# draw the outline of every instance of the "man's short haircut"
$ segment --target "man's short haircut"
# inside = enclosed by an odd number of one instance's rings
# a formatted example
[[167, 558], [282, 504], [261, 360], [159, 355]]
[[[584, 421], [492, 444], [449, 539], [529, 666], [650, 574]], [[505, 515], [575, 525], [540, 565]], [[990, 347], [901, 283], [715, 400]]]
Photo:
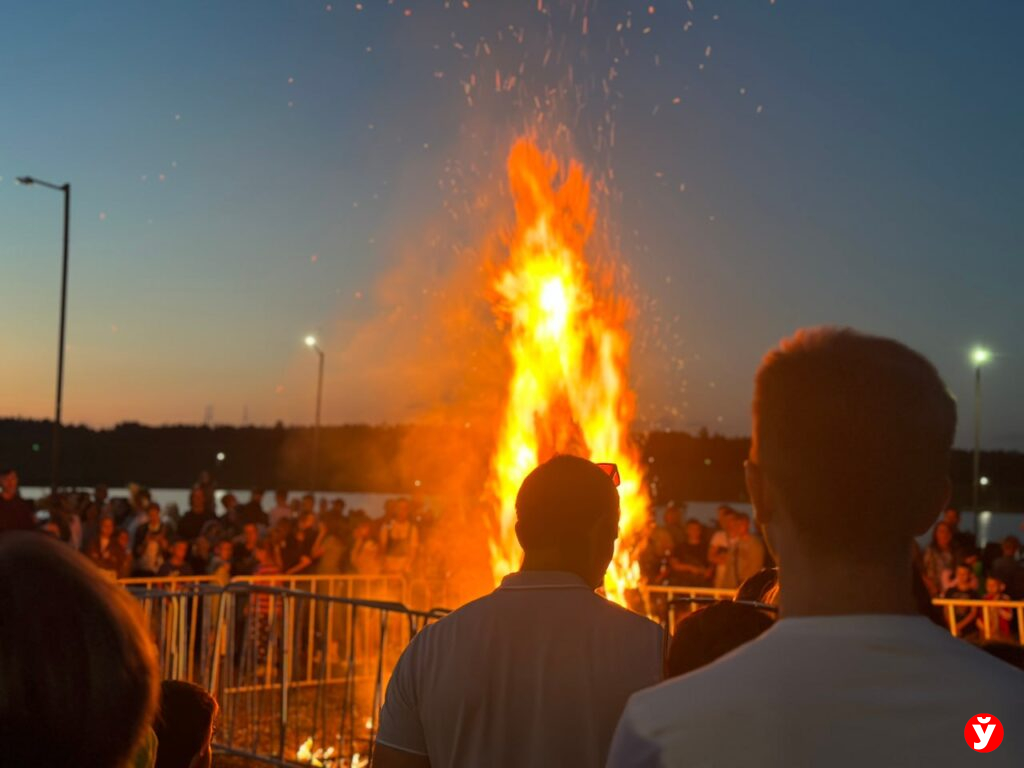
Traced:
[[156, 709], [159, 683], [155, 652], [136, 601], [122, 588], [102, 574], [85, 557], [47, 536], [27, 532], [6, 534], [0, 545], [0, 762], [15, 766], [123, 766], [149, 725]]
[[618, 492], [611, 478], [597, 465], [585, 459], [567, 455], [558, 455], [534, 469], [522, 483], [516, 499], [517, 533], [523, 549], [570, 546], [583, 538], [601, 518], [618, 519], [619, 509]]
[[153, 725], [158, 741], [156, 768], [187, 768], [206, 745], [212, 723], [218, 711], [217, 701], [206, 690], [194, 684], [183, 681], [165, 681], [161, 684], [159, 712]]
[[865, 335], [848, 329], [818, 328], [801, 330], [766, 355], [755, 379], [752, 458], [764, 470], [801, 535], [816, 543], [831, 539], [859, 549], [902, 545], [924, 513], [939, 501], [935, 495], [948, 475], [949, 456], [956, 424], [956, 405], [932, 364], [918, 353], [893, 340]]

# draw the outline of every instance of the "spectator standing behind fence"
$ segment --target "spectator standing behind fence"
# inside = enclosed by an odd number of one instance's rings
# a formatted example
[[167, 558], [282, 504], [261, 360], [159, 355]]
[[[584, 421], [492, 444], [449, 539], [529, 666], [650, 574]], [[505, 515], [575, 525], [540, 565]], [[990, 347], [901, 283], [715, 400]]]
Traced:
[[250, 523], [243, 526], [241, 535], [235, 538], [233, 552], [232, 576], [253, 574], [257, 565], [255, 551], [260, 542], [259, 531], [255, 523]]
[[268, 522], [268, 517], [262, 506], [263, 490], [258, 488], [252, 490], [250, 494], [250, 500], [244, 505], [239, 508], [238, 524], [243, 525], [247, 523], [255, 523], [261, 526], [266, 526]]
[[723, 588], [726, 577], [726, 568], [730, 549], [733, 542], [733, 534], [732, 519], [736, 513], [734, 509], [726, 505], [721, 505], [716, 509], [717, 528], [711, 535], [708, 547], [708, 560], [714, 567], [713, 585], [717, 588]]
[[899, 343], [846, 330], [814, 329], [799, 332], [766, 357], [757, 374], [753, 406], [753, 438], [745, 477], [754, 509], [779, 566], [780, 619], [763, 635], [709, 666], [633, 696], [618, 727], [609, 766], [768, 766], [963, 765], [971, 748], [964, 744], [965, 724], [978, 713], [995, 713], [1008, 736], [987, 764], [1024, 765], [1024, 739], [1009, 734], [1024, 733], [1024, 674], [964, 643], [919, 614], [912, 591], [911, 539], [926, 532], [945, 505], [950, 491], [949, 460], [956, 419], [955, 404], [929, 361]]
[[[945, 599], [966, 600], [978, 600], [980, 596], [973, 587], [974, 575], [972, 568], [966, 563], [962, 563], [956, 565], [954, 582], [942, 595]], [[964, 638], [973, 639], [977, 636], [975, 624], [980, 614], [977, 607], [969, 606], [955, 606], [954, 611], [957, 633]]]
[[181, 518], [176, 531], [177, 535], [189, 541], [195, 540], [200, 534], [205, 524], [214, 519], [212, 512], [208, 511], [206, 494], [202, 488], [197, 486], [190, 493], [190, 508]]
[[960, 530], [959, 526], [960, 522], [960, 512], [951, 506], [944, 511], [942, 519], [950, 529], [953, 537], [953, 544], [956, 549], [963, 552], [977, 550], [977, 545], [976, 537], [972, 533]]
[[275, 505], [268, 515], [268, 524], [271, 528], [277, 525], [278, 521], [283, 518], [291, 518], [293, 515], [293, 511], [288, 503], [288, 490], [280, 489], [275, 492]]
[[1020, 542], [1017, 537], [1011, 535], [1003, 539], [1000, 546], [1001, 554], [993, 561], [991, 570], [1005, 585], [1008, 593], [1012, 599], [1024, 599], [1024, 563], [1018, 560], [1018, 556], [1020, 548]]
[[661, 628], [595, 594], [611, 558], [618, 530], [619, 498], [611, 478], [592, 462], [569, 456], [557, 456], [534, 470], [522, 484], [516, 502], [516, 533], [525, 553], [521, 571], [506, 576], [494, 592], [461, 608], [417, 634], [402, 655], [388, 684], [374, 756], [374, 768], [482, 766], [508, 768], [559, 766], [603, 767], [614, 725], [629, 694], [661, 678]]
[[382, 566], [380, 554], [380, 545], [374, 536], [372, 523], [363, 511], [357, 510], [353, 515], [353, 539], [349, 559], [350, 571], [360, 575], [379, 575], [382, 570]]
[[746, 513], [736, 511], [729, 517], [731, 536], [725, 556], [721, 584], [715, 585], [734, 590], [747, 579], [755, 574], [764, 567], [765, 555], [764, 545], [760, 539], [752, 535], [750, 528], [750, 518]]
[[[987, 607], [983, 609], [987, 614], [989, 622], [991, 637], [985, 639], [1013, 642], [1014, 638], [1013, 632], [1014, 610], [1008, 607]], [[989, 601], [1008, 601], [1012, 598], [1006, 593], [1006, 584], [996, 575], [989, 575], [985, 581], [985, 593], [982, 599]], [[984, 619], [978, 618], [978, 629], [984, 631]]]
[[101, 518], [99, 526], [99, 533], [89, 546], [85, 554], [100, 570], [106, 572], [114, 579], [129, 576], [130, 566], [130, 561], [120, 542], [113, 518], [106, 514]]
[[685, 525], [685, 540], [674, 548], [670, 562], [670, 566], [672, 573], [670, 583], [679, 586], [708, 586], [711, 567], [707, 559], [707, 548], [704, 541], [704, 529], [700, 522], [690, 518]]
[[66, 768], [70, 766], [121, 768], [145, 736], [157, 705], [158, 673], [153, 646], [137, 603], [121, 588], [100, 574], [89, 561], [66, 545], [35, 533], [12, 533], [0, 540], [0, 765], [30, 768]]
[[938, 522], [933, 530], [931, 543], [925, 551], [923, 557], [924, 569], [923, 576], [929, 591], [934, 598], [943, 594], [954, 585], [955, 578], [956, 554], [952, 530], [946, 522]]
[[169, 532], [168, 528], [161, 518], [161, 510], [158, 504], [151, 502], [149, 506], [147, 523], [136, 530], [132, 551], [135, 559], [133, 570], [133, 575], [140, 576], [152, 576], [157, 574], [162, 564], [169, 545]]
[[173, 541], [170, 550], [170, 557], [159, 567], [158, 576], [190, 576], [195, 575], [189, 558], [190, 545], [188, 541], [179, 538]]
[[304, 510], [299, 516], [291, 532], [284, 541], [281, 550], [281, 563], [284, 574], [293, 575], [303, 575], [311, 572], [315, 557], [314, 549], [317, 543], [319, 531], [314, 511]]
[[8, 531], [21, 530], [33, 530], [35, 526], [34, 510], [31, 503], [21, 497], [19, 489], [19, 480], [17, 472], [12, 468], [8, 468], [0, 473], [0, 483], [2, 487], [0, 491], [0, 534]]
[[321, 528], [313, 548], [313, 572], [319, 575], [327, 575], [344, 573], [348, 555], [345, 537], [345, 521], [338, 507], [332, 507], [324, 515], [321, 521]]
[[419, 545], [419, 529], [410, 518], [410, 509], [408, 499], [398, 499], [394, 505], [394, 518], [385, 523], [381, 528], [380, 537], [381, 548], [384, 554], [384, 571], [389, 574], [409, 574]]

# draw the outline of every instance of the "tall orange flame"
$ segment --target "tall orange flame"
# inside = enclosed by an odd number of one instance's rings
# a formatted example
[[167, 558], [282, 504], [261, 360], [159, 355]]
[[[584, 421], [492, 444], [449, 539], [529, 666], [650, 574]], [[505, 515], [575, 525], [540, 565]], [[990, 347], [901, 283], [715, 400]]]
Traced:
[[642, 479], [637, 449], [630, 440], [629, 429], [634, 413], [634, 397], [627, 380], [630, 340], [624, 324], [630, 307], [624, 298], [598, 294], [584, 252], [596, 218], [590, 202], [590, 182], [579, 163], [571, 162], [562, 180], [557, 160], [525, 138], [515, 142], [506, 161], [517, 221], [508, 243], [509, 257], [494, 279], [495, 311], [503, 324], [512, 369], [497, 447], [492, 458], [489, 487], [497, 500], [499, 520], [490, 542], [493, 573], [496, 580], [519, 567], [522, 554], [514, 533], [516, 493], [523, 479], [537, 465], [557, 453], [569, 453], [597, 461], [617, 463], [620, 473], [621, 523], [616, 553], [604, 579], [606, 596], [625, 606], [627, 589], [638, 584], [639, 570], [632, 547], [645, 528], [649, 501]]

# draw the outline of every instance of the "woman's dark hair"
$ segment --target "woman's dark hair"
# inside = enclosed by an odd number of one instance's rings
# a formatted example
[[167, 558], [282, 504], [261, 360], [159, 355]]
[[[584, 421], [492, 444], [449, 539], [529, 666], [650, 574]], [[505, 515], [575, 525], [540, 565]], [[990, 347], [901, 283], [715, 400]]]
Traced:
[[771, 627], [774, 621], [762, 611], [752, 606], [724, 601], [700, 609], [686, 616], [678, 622], [670, 644], [666, 668], [666, 677], [675, 677], [700, 668], [754, 639]]
[[778, 568], [764, 568], [746, 579], [738, 588], [735, 599], [741, 601], [767, 602], [766, 595], [778, 585]]
[[945, 528], [950, 532], [950, 540], [948, 546], [951, 551], [954, 547], [955, 543], [952, 535], [953, 533], [952, 528], [946, 523], [941, 520], [934, 525], [930, 541], [930, 545], [936, 550], [938, 550], [939, 546], [937, 542], [937, 532], [941, 526]]
[[161, 685], [159, 713], [154, 723], [154, 728], [158, 741], [156, 768], [189, 768], [193, 761], [207, 746], [213, 721], [217, 714], [218, 706], [213, 696], [199, 686], [183, 681], [164, 681]]
[[60, 542], [34, 533], [8, 533], [0, 541], [0, 759], [6, 765], [63, 768], [70, 765], [112, 767], [123, 765], [151, 722], [157, 704], [158, 676], [154, 648], [144, 628], [140, 608], [126, 591], [104, 575], [84, 557]]

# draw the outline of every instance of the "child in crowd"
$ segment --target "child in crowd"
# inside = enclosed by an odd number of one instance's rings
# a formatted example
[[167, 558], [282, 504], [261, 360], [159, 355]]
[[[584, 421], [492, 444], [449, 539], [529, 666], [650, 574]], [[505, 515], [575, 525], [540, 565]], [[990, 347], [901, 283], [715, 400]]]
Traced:
[[[954, 584], [945, 591], [944, 597], [948, 599], [967, 600], [975, 600], [979, 598], [978, 593], [972, 588], [976, 578], [972, 568], [969, 564], [962, 562], [956, 565]], [[957, 633], [959, 637], [972, 638], [977, 636], [976, 622], [979, 617], [979, 609], [974, 606], [955, 606], [954, 611]]]
[[[1012, 638], [1012, 631], [1013, 609], [1006, 607], [983, 608], [988, 617], [991, 635], [989, 639], [1006, 640]], [[1005, 601], [1010, 599], [1006, 592], [1006, 584], [998, 577], [994, 575], [989, 575], [985, 582], [985, 594], [982, 599], [988, 601]], [[977, 628], [984, 633], [984, 617], [980, 617], [977, 622]]]

